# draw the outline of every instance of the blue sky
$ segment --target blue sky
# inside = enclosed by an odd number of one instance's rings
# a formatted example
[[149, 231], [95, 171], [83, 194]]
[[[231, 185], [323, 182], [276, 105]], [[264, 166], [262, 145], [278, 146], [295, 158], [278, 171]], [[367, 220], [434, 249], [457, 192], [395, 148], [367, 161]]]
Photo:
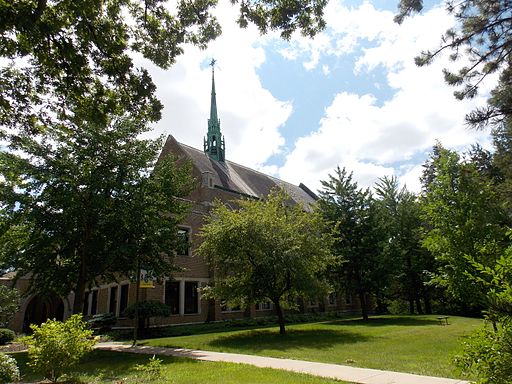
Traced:
[[165, 107], [162, 120], [154, 126], [154, 134], [174, 135], [178, 140], [200, 149], [207, 127], [211, 78], [211, 71], [207, 64], [213, 56], [217, 60], [216, 75], [217, 102], [228, 159], [297, 184], [303, 182], [314, 190], [338, 165], [354, 172], [354, 178], [363, 186], [372, 186], [380, 176], [395, 175], [412, 190], [418, 191], [421, 166], [436, 140], [440, 140], [446, 147], [463, 150], [476, 141], [488, 147], [488, 133], [469, 131], [464, 127], [464, 115], [476, 106], [485, 103], [485, 93], [492, 85], [492, 79], [484, 86], [482, 95], [474, 100], [461, 102], [452, 97], [453, 90], [444, 84], [441, 69], [452, 64], [442, 56], [428, 67], [419, 68], [414, 65], [414, 57], [423, 50], [436, 48], [444, 31], [455, 22], [436, 1], [426, 1], [425, 12], [406, 20], [400, 27], [392, 21], [397, 2], [389, 0], [362, 1], [358, 0], [331, 0], [326, 9], [327, 28], [313, 40], [296, 35], [287, 43], [274, 34], [260, 36], [253, 27], [242, 31], [235, 25], [236, 11], [227, 1], [220, 0], [217, 15], [223, 26], [223, 35], [203, 51], [189, 46], [170, 70], [164, 71], [147, 64], [158, 87], [158, 94]]

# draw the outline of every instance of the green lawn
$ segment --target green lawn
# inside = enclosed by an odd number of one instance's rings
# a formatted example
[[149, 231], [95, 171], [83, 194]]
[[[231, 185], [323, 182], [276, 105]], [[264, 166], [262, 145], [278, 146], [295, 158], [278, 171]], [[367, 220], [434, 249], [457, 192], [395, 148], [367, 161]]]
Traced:
[[481, 325], [483, 321], [476, 319], [450, 316], [450, 326], [440, 326], [435, 316], [382, 316], [371, 318], [367, 323], [357, 319], [343, 319], [314, 323], [289, 325], [285, 336], [278, 335], [278, 327], [253, 330], [230, 331], [145, 340], [143, 344], [155, 346], [181, 347], [206, 350], [249, 354], [341, 364], [350, 364], [356, 366], [436, 376], [459, 378], [458, 374], [451, 363], [452, 357], [460, 348], [462, 338]]
[[[205, 384], [237, 384], [241, 383], [258, 384], [278, 383], [289, 384], [344, 384], [340, 381], [331, 380], [279, 370], [260, 368], [242, 364], [206, 362], [182, 358], [160, 357], [163, 361], [162, 377], [155, 379], [150, 379], [141, 375], [134, 367], [138, 364], [146, 364], [151, 356], [127, 353], [96, 350], [83, 362], [79, 366], [71, 381], [82, 383], [97, 383], [126, 384], [144, 383], [149, 384]], [[12, 353], [21, 368], [23, 382], [31, 382], [43, 380], [41, 376], [34, 374], [26, 365], [27, 353]]]

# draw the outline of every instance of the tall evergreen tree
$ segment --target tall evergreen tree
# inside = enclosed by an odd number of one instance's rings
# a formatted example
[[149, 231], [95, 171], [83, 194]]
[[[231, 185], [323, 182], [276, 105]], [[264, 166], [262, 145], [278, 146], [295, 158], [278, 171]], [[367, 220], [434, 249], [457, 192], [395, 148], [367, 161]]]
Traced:
[[409, 310], [411, 314], [415, 313], [415, 306], [418, 313], [431, 313], [430, 289], [427, 285], [428, 273], [433, 271], [434, 263], [432, 255], [421, 246], [422, 224], [420, 205], [416, 196], [405, 188], [399, 188], [397, 177], [383, 177], [377, 182], [375, 190], [379, 212], [381, 230], [385, 233], [385, 239], [382, 250], [384, 256], [391, 268], [390, 272], [393, 276], [394, 285], [397, 292], [389, 292], [391, 297], [395, 296], [409, 301]]
[[382, 259], [381, 246], [383, 238], [383, 232], [378, 229], [377, 207], [369, 189], [363, 190], [359, 188], [357, 182], [352, 180], [352, 174], [348, 174], [346, 170], [338, 167], [333, 175], [329, 175], [328, 181], [322, 181], [322, 189], [319, 193], [319, 208], [325, 219], [332, 225], [334, 238], [334, 251], [339, 261], [332, 271], [339, 287], [346, 288], [348, 292], [357, 294], [360, 300], [363, 319], [367, 320], [369, 311], [369, 297], [374, 294], [378, 301], [383, 293], [388, 280], [389, 265]]

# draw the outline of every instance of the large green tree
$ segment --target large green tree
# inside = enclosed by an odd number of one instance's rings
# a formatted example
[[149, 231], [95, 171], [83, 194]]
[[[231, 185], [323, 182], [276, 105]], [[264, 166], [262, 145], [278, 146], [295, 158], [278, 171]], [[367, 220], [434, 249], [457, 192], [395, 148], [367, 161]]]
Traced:
[[346, 170], [338, 167], [333, 175], [329, 175], [328, 181], [322, 181], [322, 189], [319, 193], [319, 208], [325, 220], [329, 222], [334, 234], [334, 252], [338, 260], [337, 266], [331, 270], [338, 286], [358, 295], [361, 305], [363, 319], [368, 319], [369, 307], [369, 296], [375, 294], [378, 301], [383, 293], [389, 280], [390, 265], [382, 257], [382, 242], [384, 238], [384, 232], [380, 230], [378, 220], [377, 207], [369, 189], [364, 190], [359, 188], [357, 182], [352, 180], [352, 174], [348, 174]]
[[[441, 53], [449, 50], [451, 60], [463, 62], [457, 71], [444, 69], [445, 82], [458, 88], [454, 95], [459, 99], [473, 98], [478, 92], [479, 86], [485, 78], [493, 74], [500, 74], [499, 82], [492, 92], [486, 107], [475, 110], [466, 116], [467, 122], [474, 127], [482, 127], [488, 124], [499, 124], [512, 115], [512, 66], [512, 36], [510, 32], [512, 28], [512, 5], [510, 0], [445, 0], [446, 9], [454, 16], [457, 22], [456, 26], [450, 29], [442, 36], [440, 48], [433, 51], [425, 51], [415, 60], [418, 65], [427, 65]], [[423, 0], [400, 0], [399, 5], [399, 12], [394, 20], [400, 23], [410, 14], [421, 11], [423, 7]]]
[[[135, 54], [142, 55], [163, 69], [172, 65], [188, 43], [203, 48], [221, 33], [221, 27], [214, 15], [217, 0], [168, 1], [159, 0], [14, 0], [0, 2], [0, 57], [4, 59], [0, 65], [0, 125], [32, 132], [42, 131], [49, 121], [63, 121], [67, 115], [80, 116], [92, 109], [98, 122], [105, 123], [111, 113], [125, 111], [142, 122], [159, 120], [162, 106], [155, 96], [155, 87], [147, 70], [134, 65]], [[322, 17], [326, 0], [257, 1], [231, 0], [232, 5], [239, 8], [238, 24], [244, 28], [250, 23], [255, 24], [262, 33], [272, 30], [279, 31], [285, 39], [298, 29], [305, 35], [312, 36], [325, 26]]]
[[424, 240], [424, 245], [435, 257], [438, 264], [438, 271], [434, 281], [447, 289], [448, 294], [467, 310], [483, 308], [486, 304], [484, 291], [473, 283], [474, 277], [480, 274], [474, 265], [475, 261], [485, 266], [493, 266], [507, 245], [506, 230], [504, 225], [508, 220], [500, 200], [491, 181], [479, 172], [474, 162], [462, 160], [456, 152], [448, 150], [437, 144], [430, 159], [426, 163], [424, 175], [422, 179], [423, 185], [422, 207], [427, 229]]
[[396, 177], [383, 177], [377, 182], [375, 189], [381, 229], [385, 234], [382, 250], [385, 259], [391, 268], [392, 282], [392, 288], [388, 295], [392, 298], [400, 298], [409, 302], [409, 312], [414, 315], [415, 309], [419, 313], [427, 312], [431, 314], [430, 290], [426, 283], [428, 282], [428, 273], [434, 271], [434, 261], [432, 255], [421, 246], [422, 240], [422, 224], [420, 204], [416, 195], [410, 192], [404, 187], [400, 188]]
[[135, 273], [138, 261], [159, 276], [170, 272], [173, 268], [172, 259], [177, 239], [176, 228], [186, 211], [186, 205], [179, 198], [189, 193], [193, 184], [189, 166], [177, 167], [171, 158], [165, 158], [155, 164], [162, 140], [144, 140], [137, 137], [147, 129], [123, 117], [112, 117], [107, 126], [99, 125], [94, 121], [77, 125], [68, 120], [69, 127], [48, 125], [42, 135], [25, 135], [12, 142], [8, 151], [0, 152], [0, 198], [3, 221], [1, 238], [10, 240], [1, 243], [4, 265], [16, 270], [18, 277], [32, 272], [31, 289], [38, 292], [52, 293], [64, 296], [71, 291], [75, 291], [74, 312], [81, 312], [84, 289], [102, 279], [110, 281], [120, 274], [129, 275]]
[[322, 217], [317, 213], [306, 211], [303, 206], [290, 204], [291, 199], [283, 192], [276, 190], [262, 200], [250, 199], [236, 200], [237, 209], [233, 209], [217, 202], [207, 223], [202, 229], [201, 234], [203, 240], [198, 252], [207, 258], [214, 272], [214, 279], [205, 292], [216, 298], [244, 305], [271, 300], [274, 305], [277, 315], [281, 334], [285, 333], [283, 306], [293, 303], [300, 297], [315, 299], [320, 295], [326, 294], [328, 287], [325, 278], [325, 271], [331, 260], [330, 251], [330, 236], [324, 232]]

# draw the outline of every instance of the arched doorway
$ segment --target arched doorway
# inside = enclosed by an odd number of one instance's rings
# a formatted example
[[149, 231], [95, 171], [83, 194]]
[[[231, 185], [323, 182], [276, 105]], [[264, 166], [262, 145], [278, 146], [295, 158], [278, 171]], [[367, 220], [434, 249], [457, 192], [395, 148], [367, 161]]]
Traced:
[[31, 333], [30, 325], [33, 324], [39, 325], [50, 319], [54, 319], [62, 321], [64, 316], [64, 305], [63, 300], [57, 297], [45, 297], [37, 295], [32, 297], [27, 305], [25, 312], [22, 331], [25, 333]]

